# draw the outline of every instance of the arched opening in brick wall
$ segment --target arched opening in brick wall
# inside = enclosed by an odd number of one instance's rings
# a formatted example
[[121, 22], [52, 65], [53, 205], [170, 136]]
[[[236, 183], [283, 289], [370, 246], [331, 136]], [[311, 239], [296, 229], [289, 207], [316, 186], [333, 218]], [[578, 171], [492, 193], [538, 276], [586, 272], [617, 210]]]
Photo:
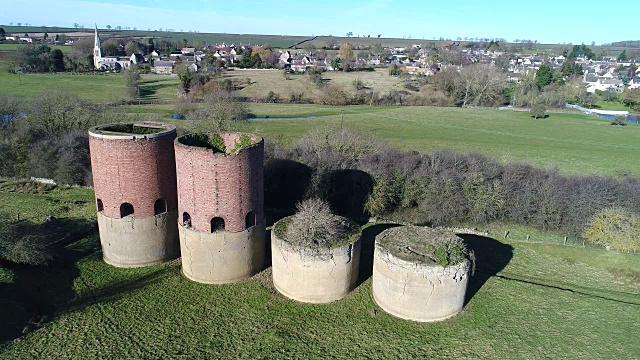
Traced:
[[256, 216], [254, 212], [253, 211], [249, 211], [251, 212], [248, 212], [245, 218], [245, 228], [249, 228], [256, 225]]
[[120, 217], [123, 218], [134, 214], [134, 208], [132, 204], [128, 203], [122, 203], [120, 207]]
[[102, 200], [98, 198], [96, 201], [97, 209], [98, 212], [100, 212], [104, 210], [104, 208]]
[[192, 227], [191, 226], [191, 217], [189, 213], [185, 212], [183, 212], [182, 217], [182, 225], [188, 228]]
[[224, 231], [225, 229], [225, 222], [223, 218], [219, 217], [214, 217], [211, 221], [211, 232], [214, 233], [212, 232]]
[[157, 215], [168, 212], [167, 211], [167, 204], [165, 200], [161, 198], [157, 200], [156, 200], [154, 204], [154, 215]]

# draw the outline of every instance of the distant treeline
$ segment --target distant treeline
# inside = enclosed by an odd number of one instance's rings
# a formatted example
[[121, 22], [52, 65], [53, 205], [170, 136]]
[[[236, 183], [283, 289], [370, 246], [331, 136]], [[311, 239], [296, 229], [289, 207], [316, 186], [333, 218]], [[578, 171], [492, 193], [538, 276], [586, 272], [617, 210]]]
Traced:
[[625, 40], [627, 41], [623, 41], [615, 42], [611, 43], [611, 46], [620, 47], [640, 47], [640, 40]]

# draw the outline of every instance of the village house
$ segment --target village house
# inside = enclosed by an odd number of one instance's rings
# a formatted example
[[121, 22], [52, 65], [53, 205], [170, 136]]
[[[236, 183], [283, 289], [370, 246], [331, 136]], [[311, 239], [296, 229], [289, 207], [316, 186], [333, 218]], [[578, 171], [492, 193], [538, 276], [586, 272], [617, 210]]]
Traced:
[[151, 71], [157, 74], [171, 74], [173, 71], [174, 61], [170, 60], [156, 60], [158, 61], [154, 61], [153, 66], [151, 69]]

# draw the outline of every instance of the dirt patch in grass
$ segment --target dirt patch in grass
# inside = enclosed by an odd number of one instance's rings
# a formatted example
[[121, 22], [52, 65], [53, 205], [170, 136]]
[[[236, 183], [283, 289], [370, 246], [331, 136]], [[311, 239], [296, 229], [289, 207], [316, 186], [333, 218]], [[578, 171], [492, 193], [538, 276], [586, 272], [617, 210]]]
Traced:
[[633, 285], [640, 285], [640, 271], [638, 271], [616, 268], [609, 268], [608, 271], [615, 279], [624, 281], [629, 283]]

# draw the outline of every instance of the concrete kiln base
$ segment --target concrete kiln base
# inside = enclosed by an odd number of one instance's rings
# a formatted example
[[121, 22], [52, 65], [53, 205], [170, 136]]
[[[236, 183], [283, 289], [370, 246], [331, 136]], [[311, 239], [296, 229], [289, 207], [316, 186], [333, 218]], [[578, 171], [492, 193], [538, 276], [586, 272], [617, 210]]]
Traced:
[[177, 211], [171, 211], [147, 218], [126, 217], [121, 219], [107, 217], [102, 212], [98, 212], [98, 223], [104, 262], [113, 266], [125, 268], [151, 266], [179, 257], [179, 246], [177, 230]]
[[400, 259], [377, 247], [375, 251], [372, 279], [372, 291], [375, 302], [385, 311], [394, 316], [404, 319], [422, 322], [432, 322], [441, 321], [453, 317], [463, 309], [469, 274], [470, 262], [466, 260], [459, 264], [446, 267], [414, 263]]
[[180, 243], [182, 258], [182, 273], [189, 279], [196, 282], [208, 284], [221, 284], [234, 283], [251, 277], [263, 269], [264, 262], [265, 240], [265, 221], [242, 232], [221, 232], [207, 233], [199, 232], [179, 225]]

